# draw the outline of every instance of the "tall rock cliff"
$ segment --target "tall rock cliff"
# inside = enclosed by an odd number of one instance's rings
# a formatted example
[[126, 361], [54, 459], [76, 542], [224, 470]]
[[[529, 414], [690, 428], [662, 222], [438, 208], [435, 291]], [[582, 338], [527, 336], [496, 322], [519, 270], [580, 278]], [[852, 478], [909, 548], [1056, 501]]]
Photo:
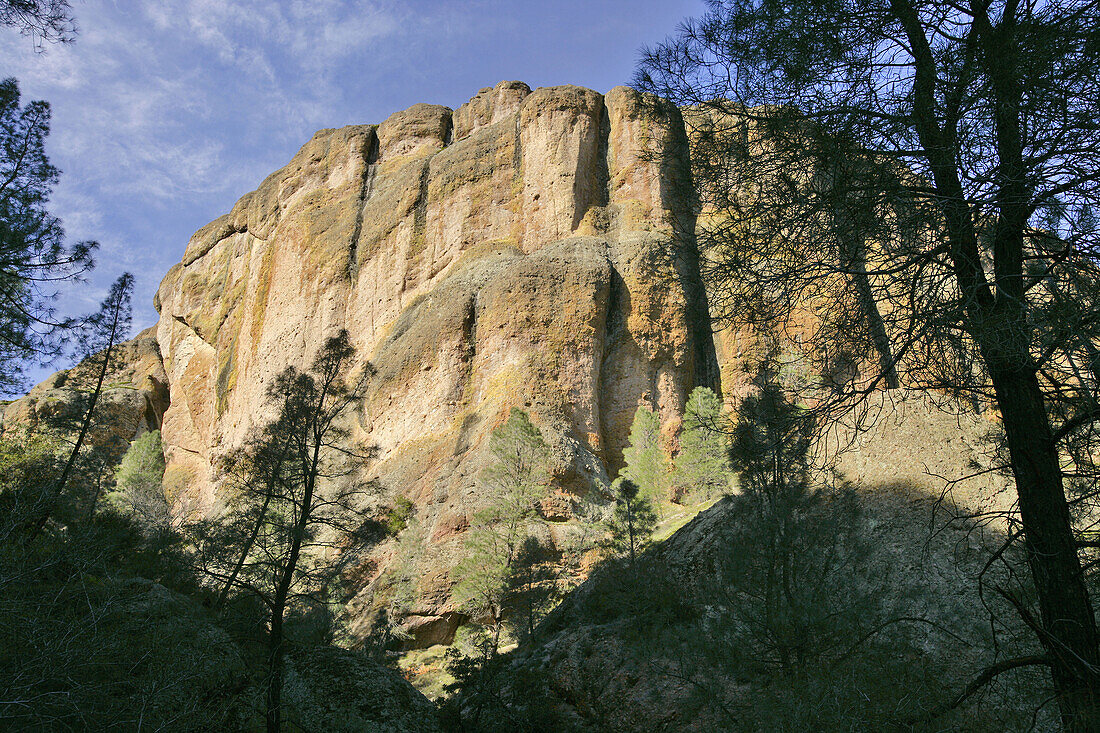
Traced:
[[159, 287], [157, 336], [171, 393], [162, 431], [168, 465], [165, 483], [175, 499], [202, 510], [216, 505], [216, 459], [263, 419], [265, 387], [285, 365], [306, 366], [327, 336], [346, 327], [360, 356], [378, 369], [353, 434], [358, 444], [378, 449], [369, 471], [390, 494], [411, 498], [437, 545], [460, 533], [477, 507], [477, 459], [488, 435], [514, 405], [527, 409], [553, 445], [561, 506], [618, 469], [634, 411], [643, 402], [658, 410], [667, 440], [673, 442], [685, 400], [695, 385], [719, 386], [704, 292], [690, 248], [670, 248], [674, 233], [692, 232], [683, 123], [671, 105], [656, 115], [636, 91], [621, 86], [604, 95], [574, 86], [531, 89], [515, 81], [484, 90], [457, 110], [420, 103], [380, 123], [317, 132], [292, 160], [221, 217], [198, 231]]
[[172, 393], [163, 428], [170, 482], [188, 486], [204, 508], [216, 500], [211, 467], [220, 452], [237, 443], [262, 415], [264, 388], [282, 367], [307, 364], [327, 335], [347, 327], [360, 354], [378, 369], [355, 437], [379, 450], [378, 474], [398, 478], [402, 492], [461, 513], [465, 473], [460, 467], [510, 405], [525, 406], [558, 441], [563, 489], [618, 467], [633, 412], [644, 401], [659, 410], [669, 435], [691, 387], [716, 382], [715, 360], [697, 267], [688, 256], [670, 257], [668, 243], [676, 227], [691, 226], [690, 212], [675, 204], [684, 173], [663, 162], [667, 148], [684, 145], [678, 110], [654, 118], [635, 91], [620, 86], [606, 95], [571, 86], [531, 90], [519, 82], [502, 82], [456, 110], [419, 103], [380, 124], [319, 131], [288, 164], [192, 237], [181, 263], [170, 270], [159, 288], [157, 335]]
[[[265, 390], [282, 368], [308, 366], [326, 338], [346, 328], [359, 356], [375, 368], [365, 400], [349, 426], [355, 448], [373, 450], [374, 458], [353, 481], [378, 480], [377, 508], [409, 499], [421, 532], [415, 600], [405, 623], [419, 645], [448, 640], [463, 616], [449, 593], [465, 530], [486, 500], [477, 483], [489, 435], [515, 405], [526, 409], [552, 447], [555, 493], [544, 506], [548, 539], [563, 547], [576, 527], [568, 521], [579, 498], [618, 472], [635, 410], [644, 403], [658, 412], [667, 449], [674, 450], [684, 404], [695, 385], [740, 392], [746, 376], [739, 372], [759, 345], [753, 334], [728, 328], [714, 335], [692, 241], [695, 226], [685, 130], [679, 110], [621, 86], [604, 95], [574, 86], [531, 89], [517, 81], [483, 89], [459, 110], [421, 103], [375, 124], [320, 131], [282, 168], [191, 238], [181, 262], [167, 273], [156, 296], [160, 323], [122, 351], [133, 356], [126, 383], [138, 430], [160, 426], [166, 453], [165, 491], [179, 513], [202, 514], [218, 508], [217, 460], [268, 419]], [[897, 480], [927, 484], [929, 455], [949, 468], [967, 466], [984, 426], [974, 423], [971, 443], [952, 441], [942, 415], [920, 404], [905, 416], [892, 403], [882, 407], [899, 421], [876, 435], [862, 435], [843, 469], [866, 486]], [[366, 632], [378, 579], [398, 551], [386, 542], [354, 572], [361, 591], [350, 606], [354, 632]], [[63, 373], [4, 410], [6, 419], [29, 422], [50, 410]], [[911, 435], [948, 436], [933, 448]], [[912, 457], [913, 471], [899, 473], [899, 456]]]

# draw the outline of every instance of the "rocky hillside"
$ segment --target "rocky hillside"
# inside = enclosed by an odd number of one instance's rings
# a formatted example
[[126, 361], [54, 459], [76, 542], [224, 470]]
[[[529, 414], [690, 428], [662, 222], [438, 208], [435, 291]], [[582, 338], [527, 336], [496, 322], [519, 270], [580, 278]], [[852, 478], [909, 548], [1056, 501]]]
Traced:
[[[528, 643], [500, 658], [446, 706], [460, 730], [483, 731], [545, 730], [619, 732], [644, 731], [908, 730], [1024, 731], [1056, 729], [1049, 715], [1032, 716], [1042, 705], [1042, 681], [1034, 673], [1005, 680], [999, 688], [934, 718], [924, 717], [950, 699], [984, 668], [997, 647], [1034, 651], [1019, 625], [998, 628], [998, 643], [990, 636], [990, 609], [1011, 622], [1011, 613], [996, 599], [980, 598], [975, 580], [990, 550], [1004, 539], [996, 532], [982, 533], [973, 524], [945, 522], [951, 508], [944, 505], [935, 521], [934, 498], [902, 481], [857, 492], [855, 505], [813, 528], [798, 556], [796, 598], [810, 602], [792, 621], [798, 639], [806, 645], [806, 659], [783, 672], [777, 669], [775, 640], [752, 626], [763, 618], [741, 616], [761, 587], [751, 586], [745, 596], [738, 585], [738, 562], [765, 561], [765, 547], [745, 547], [744, 538], [754, 536], [751, 524], [758, 519], [742, 496], [726, 496], [646, 555], [634, 566], [611, 563], [600, 568], [551, 613]], [[830, 646], [830, 633], [844, 633], [842, 645]]]
[[[159, 429], [169, 402], [169, 387], [154, 329], [148, 329], [115, 348], [97, 410], [98, 418], [92, 427], [91, 444], [96, 446], [114, 439], [128, 443], [146, 431]], [[91, 359], [72, 368], [57, 372], [35, 387], [26, 396], [0, 407], [0, 427], [24, 426], [33, 430], [40, 425], [55, 424], [62, 426], [81, 420], [86, 409], [83, 397], [94, 388], [99, 366]]]
[[[405, 619], [416, 646], [449, 641], [462, 618], [450, 594], [451, 578], [471, 517], [484, 504], [476, 479], [488, 437], [513, 406], [523, 407], [548, 440], [554, 456], [554, 494], [543, 506], [549, 540], [560, 545], [571, 531], [574, 506], [592, 487], [605, 487], [620, 467], [635, 409], [644, 404], [657, 411], [666, 450], [673, 451], [687, 395], [698, 385], [721, 390], [722, 379], [733, 380], [748, 348], [744, 333], [711, 333], [704, 283], [691, 245], [693, 228], [686, 136], [679, 110], [620, 86], [603, 95], [573, 86], [532, 89], [515, 81], [484, 89], [457, 110], [422, 103], [387, 117], [382, 123], [318, 131], [286, 166], [267, 178], [227, 213], [194, 233], [181, 260], [167, 273], [156, 296], [160, 322], [126, 346], [108, 402], [125, 405], [127, 429], [161, 428], [167, 462], [165, 488], [180, 513], [209, 511], [218, 505], [217, 460], [265, 418], [265, 389], [286, 365], [305, 367], [327, 337], [346, 328], [362, 362], [370, 362], [377, 372], [351, 428], [356, 447], [377, 451], [357, 481], [378, 480], [377, 507], [391, 506], [400, 496], [412, 503], [417, 524], [425, 530], [414, 611]], [[889, 405], [895, 426], [860, 440], [881, 446], [848, 459], [853, 478], [889, 477], [899, 465], [897, 451], [912, 457], [929, 435], [953, 433], [924, 423], [951, 420], [922, 409], [915, 423]], [[5, 409], [5, 419], [31, 422], [63, 402], [72, 377], [63, 371]], [[351, 605], [354, 633], [366, 633], [374, 583], [393, 561], [396, 548], [385, 545], [357, 571], [362, 591]], [[918, 461], [901, 461], [910, 480], [930, 488], [940, 468], [966, 467], [975, 451], [969, 443], [946, 444], [931, 451], [936, 471]]]

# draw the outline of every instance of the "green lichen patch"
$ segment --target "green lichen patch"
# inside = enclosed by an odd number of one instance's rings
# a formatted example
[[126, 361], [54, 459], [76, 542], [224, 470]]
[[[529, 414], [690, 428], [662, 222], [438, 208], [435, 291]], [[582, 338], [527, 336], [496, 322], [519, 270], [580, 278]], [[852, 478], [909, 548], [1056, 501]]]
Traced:
[[228, 404], [229, 395], [236, 384], [236, 352], [237, 340], [233, 339], [229, 345], [219, 351], [219, 361], [218, 374], [216, 382], [215, 397], [216, 412], [219, 417], [223, 414]]

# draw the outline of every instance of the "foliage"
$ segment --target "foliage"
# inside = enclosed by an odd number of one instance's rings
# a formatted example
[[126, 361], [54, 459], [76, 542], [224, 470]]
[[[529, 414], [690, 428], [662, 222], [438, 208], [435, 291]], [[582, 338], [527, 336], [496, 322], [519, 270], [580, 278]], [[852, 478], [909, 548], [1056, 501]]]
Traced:
[[499, 525], [506, 541], [510, 546], [517, 544], [523, 523], [534, 515], [536, 502], [546, 494], [551, 465], [549, 449], [538, 428], [532, 424], [527, 414], [518, 408], [513, 408], [506, 422], [492, 432], [488, 445], [489, 458], [479, 477], [479, 483], [491, 499], [477, 521], [484, 525]]
[[[41, 513], [28, 527], [28, 538], [33, 539], [45, 529], [48, 521], [65, 495], [67, 482], [72, 475], [96, 414], [96, 408], [101, 395], [105, 377], [110, 367], [113, 348], [124, 338], [129, 329], [131, 316], [131, 298], [134, 281], [131, 273], [124, 273], [112, 286], [97, 312], [85, 319], [86, 323], [78, 332], [78, 338], [84, 354], [96, 364], [97, 374], [95, 385], [89, 397], [80, 422], [77, 436], [59, 476]], [[110, 447], [105, 445], [92, 464], [99, 469], [96, 473], [92, 498], [90, 505], [93, 512], [100, 493], [105, 467], [112, 464], [114, 456], [110, 454]]]
[[733, 432], [733, 457], [743, 493], [737, 503], [744, 516], [724, 538], [714, 580], [728, 600], [722, 605], [732, 617], [725, 625], [740, 632], [738, 644], [731, 645], [731, 653], [740, 656], [740, 663], [773, 665], [789, 676], [839, 654], [868, 627], [879, 621], [871, 587], [866, 581], [868, 549], [862, 541], [857, 506], [849, 491], [829, 492], [816, 477], [810, 459], [814, 431], [813, 414], [789, 401], [776, 379], [775, 370], [763, 366], [754, 381], [754, 392], [743, 400]]
[[529, 530], [529, 524], [535, 519], [538, 500], [545, 496], [550, 475], [550, 452], [541, 434], [522, 410], [513, 408], [507, 421], [491, 433], [488, 446], [489, 460], [480, 474], [480, 481], [488, 496], [487, 506], [476, 514], [465, 544], [465, 556], [453, 571], [458, 580], [454, 589], [455, 598], [475, 616], [487, 620], [492, 629], [490, 649], [493, 655], [498, 650], [503, 623], [512, 597], [509, 584]]
[[[23, 388], [23, 361], [33, 358], [49, 361], [58, 356], [60, 342], [78, 323], [72, 319], [56, 320], [50, 303], [54, 296], [52, 288], [57, 282], [77, 277], [92, 266], [92, 254], [97, 246], [95, 242], [80, 242], [67, 247], [61, 222], [45, 209], [59, 173], [49, 162], [45, 152], [45, 140], [49, 132], [50, 108], [46, 102], [32, 101], [21, 107], [17, 80], [9, 78], [0, 82], [0, 365], [0, 393], [11, 393]], [[13, 15], [37, 3], [6, 3], [0, 6], [0, 23], [12, 20]]]
[[73, 41], [76, 33], [76, 26], [71, 14], [71, 7], [68, 0], [3, 0], [0, 4], [0, 25], [17, 28], [22, 35], [30, 37], [37, 51], [41, 51], [45, 42], [56, 43], [69, 43]]
[[517, 548], [509, 545], [505, 535], [497, 529], [487, 526], [479, 526], [471, 529], [464, 543], [464, 556], [455, 567], [453, 573], [457, 580], [453, 590], [454, 599], [478, 621], [482, 622], [493, 630], [488, 641], [490, 652], [495, 654], [499, 646], [509, 596], [508, 581]]
[[680, 441], [680, 451], [675, 460], [672, 481], [674, 494], [683, 502], [687, 496], [695, 496], [699, 499], [708, 499], [728, 492], [732, 476], [729, 455], [727, 419], [723, 413], [723, 400], [708, 387], [697, 387], [692, 392], [686, 405]]
[[116, 489], [108, 494], [107, 499], [109, 504], [121, 511], [131, 514], [144, 531], [153, 533], [167, 529], [170, 525], [170, 508], [165, 498], [162, 483], [165, 466], [160, 430], [145, 432], [133, 442], [119, 464], [116, 476]]
[[326, 340], [307, 374], [288, 366], [270, 385], [266, 396], [274, 404], [276, 419], [254, 431], [242, 447], [228, 454], [222, 468], [237, 493], [224, 516], [195, 528], [203, 570], [223, 585], [217, 604], [222, 605], [231, 590], [238, 590], [258, 600], [267, 611], [269, 660], [266, 709], [268, 730], [277, 731], [281, 723], [288, 618], [292, 615], [313, 620], [326, 613], [330, 584], [339, 577], [339, 570], [324, 554], [352, 539], [366, 546], [383, 536], [380, 528], [355, 508], [355, 500], [362, 491], [355, 484], [345, 482], [365, 456], [349, 451], [346, 446], [350, 433], [339, 420], [359, 403], [370, 369], [364, 368], [355, 379], [350, 376], [355, 353], [345, 330]]
[[[0, 689], [3, 693], [0, 715], [6, 726], [22, 730], [137, 729], [145, 725], [183, 730], [222, 729], [242, 676], [241, 661], [225, 634], [208, 623], [192, 604], [149, 581], [99, 575], [84, 559], [103, 549], [67, 543], [42, 556], [37, 546], [33, 557], [39, 564], [32, 583], [5, 584], [0, 610]], [[4, 563], [3, 571], [10, 572], [29, 566]], [[62, 550], [71, 557], [63, 560], [54, 553]], [[84, 557], [74, 562], [71, 556], [79, 551]]]
[[455, 695], [443, 703], [441, 713], [444, 730], [460, 733], [540, 733], [544, 731], [568, 731], [573, 729], [572, 722], [554, 705], [547, 680], [547, 670], [512, 666], [507, 656], [485, 657], [464, 657], [453, 648], [448, 651], [449, 660], [448, 668], [456, 680], [447, 687]]
[[559, 598], [558, 577], [551, 564], [555, 558], [553, 548], [546, 545], [533, 536], [529, 536], [524, 539], [514, 560], [507, 580], [508, 604], [515, 615], [516, 621], [513, 625], [519, 641], [531, 638], [537, 625]]
[[630, 479], [638, 488], [642, 497], [655, 504], [668, 498], [669, 474], [668, 457], [661, 444], [660, 422], [658, 417], [648, 406], [640, 405], [635, 413], [629, 436], [629, 444], [623, 453], [625, 465], [621, 472], [622, 476]]
[[41, 504], [51, 498], [63, 445], [49, 434], [8, 430], [0, 441], [0, 500], [4, 505], [0, 521], [0, 718], [6, 727], [33, 730], [134, 728], [151, 725], [187, 730], [221, 727], [234, 700], [241, 661], [223, 633], [203, 618], [198, 606], [177, 595], [178, 591], [194, 593], [198, 590], [176, 537], [167, 531], [151, 538], [135, 522], [107, 507], [94, 515], [71, 513], [63, 531], [46, 533], [32, 543], [19, 542], [13, 532], [40, 515]]
[[693, 170], [704, 215], [699, 240], [715, 315], [724, 323], [763, 325], [804, 341], [821, 383], [813, 396], [822, 415], [872, 417], [867, 397], [899, 386], [961, 397], [954, 405], [995, 406], [1020, 505], [1006, 518], [1022, 529], [1011, 536], [1023, 545], [1036, 602], [1016, 594], [1014, 605], [1046, 648], [1046, 654], [1016, 661], [1049, 666], [1066, 729], [1095, 729], [1100, 712], [1100, 641], [1066, 493], [1067, 483], [1083, 473], [1095, 475], [1100, 373], [1095, 367], [1100, 324], [1100, 236], [1093, 213], [1100, 204], [1100, 136], [1095, 101], [1100, 94], [1100, 58], [1094, 5], [1075, 1], [941, 4], [922, 0], [786, 2], [711, 0], [708, 13], [644, 56], [639, 85], [690, 109]]
[[11, 543], [44, 509], [60, 469], [58, 458], [60, 443], [54, 434], [44, 431], [31, 432], [25, 428], [9, 428], [0, 433], [0, 544]]
[[413, 502], [406, 497], [400, 496], [395, 501], [394, 506], [387, 511], [383, 523], [388, 534], [392, 536], [396, 536], [402, 532], [407, 526], [414, 513], [415, 508]]
[[394, 562], [387, 571], [387, 579], [392, 586], [389, 613], [390, 618], [395, 618], [412, 609], [417, 595], [417, 582], [422, 574], [420, 563], [427, 538], [427, 528], [414, 516], [408, 526], [398, 537], [394, 555]]
[[615, 500], [615, 506], [607, 524], [609, 534], [602, 543], [603, 552], [613, 556], [625, 556], [629, 559], [630, 567], [634, 567], [637, 555], [644, 551], [650, 543], [650, 538], [657, 523], [657, 518], [650, 501], [631, 480], [620, 476], [612, 485], [611, 490]]

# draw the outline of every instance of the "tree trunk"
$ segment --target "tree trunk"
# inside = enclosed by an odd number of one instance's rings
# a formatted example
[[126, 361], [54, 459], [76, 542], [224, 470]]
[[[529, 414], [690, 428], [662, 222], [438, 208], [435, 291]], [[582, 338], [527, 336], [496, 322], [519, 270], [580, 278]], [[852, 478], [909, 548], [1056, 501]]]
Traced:
[[1100, 731], [1100, 647], [1094, 613], [1086, 590], [1063, 487], [1061, 471], [1039, 385], [1034, 373], [1002, 372], [991, 374], [1007, 438], [1025, 536], [1025, 550], [1039, 602], [1044, 638], [1039, 639], [1050, 654], [1052, 676], [1059, 703], [1063, 727], [1070, 732]]
[[303, 476], [304, 488], [298, 519], [293, 528], [287, 560], [277, 584], [273, 603], [269, 637], [270, 663], [267, 698], [267, 733], [278, 733], [281, 722], [281, 692], [283, 681], [285, 656], [283, 626], [286, 604], [294, 578], [306, 531], [311, 521], [312, 501], [318, 470], [322, 435], [315, 435], [316, 439], [309, 448], [309, 454], [302, 464], [306, 469]]
[[866, 270], [865, 261], [861, 253], [858, 257], [854, 254], [849, 265], [848, 280], [856, 293], [860, 310], [879, 361], [879, 373], [884, 377], [886, 389], [898, 389], [900, 382], [889, 336]]
[[276, 604], [272, 611], [271, 626], [268, 645], [269, 651], [269, 673], [266, 697], [266, 733], [280, 733], [281, 727], [281, 694], [285, 664], [283, 630], [283, 621], [284, 607], [277, 598]]
[[859, 309], [873, 347], [878, 354], [879, 372], [883, 377], [887, 389], [897, 389], [900, 385], [890, 338], [867, 271], [867, 246], [858, 228], [840, 207], [834, 207], [832, 214], [833, 227], [840, 246], [840, 264], [844, 271], [849, 284], [855, 292]]
[[499, 649], [499, 642], [502, 624], [503, 610], [502, 608], [498, 611], [496, 611], [492, 614], [494, 625], [492, 640], [492, 657], [494, 658], [498, 655]]
[[265, 495], [258, 517], [243, 548], [236, 564], [229, 577], [226, 581], [213, 607], [215, 612], [220, 610], [245, 563], [262, 527], [274, 489], [273, 485], [269, 486], [269, 490]]
[[633, 571], [635, 564], [635, 545], [633, 521], [632, 502], [628, 499], [626, 503], [627, 513], [628, 535], [630, 566]]
[[109, 364], [117, 328], [117, 319], [112, 330], [104, 356], [104, 360], [99, 372], [96, 384], [76, 442], [68, 458], [62, 473], [38, 519], [30, 531], [29, 540], [35, 539], [44, 529], [54, 509], [64, 490], [65, 485], [74, 467], [80, 450], [87, 435]]
[[957, 130], [953, 127], [941, 128], [934, 112], [938, 109], [936, 60], [914, 5], [906, 0], [890, 0], [891, 8], [904, 29], [912, 49], [915, 73], [913, 107], [915, 126], [927, 155], [951, 247], [954, 272], [966, 311], [965, 328], [974, 335], [993, 384], [1008, 443], [1025, 538], [1025, 549], [1040, 607], [1042, 632], [1039, 640], [1051, 655], [1051, 672], [1065, 730], [1075, 732], [1100, 730], [1098, 673], [1100, 656], [1095, 618], [1083, 577], [1063, 486], [1060, 464], [1042, 392], [1031, 356], [1023, 276], [1023, 236], [1030, 212], [1020, 113], [1021, 85], [1014, 19], [1008, 8], [995, 30], [983, 8], [973, 18], [984, 51], [994, 98], [996, 153], [1000, 165], [997, 193], [998, 216], [993, 232], [994, 273], [997, 297], [991, 292], [979, 252], [973, 212], [962, 185], [954, 154]]

